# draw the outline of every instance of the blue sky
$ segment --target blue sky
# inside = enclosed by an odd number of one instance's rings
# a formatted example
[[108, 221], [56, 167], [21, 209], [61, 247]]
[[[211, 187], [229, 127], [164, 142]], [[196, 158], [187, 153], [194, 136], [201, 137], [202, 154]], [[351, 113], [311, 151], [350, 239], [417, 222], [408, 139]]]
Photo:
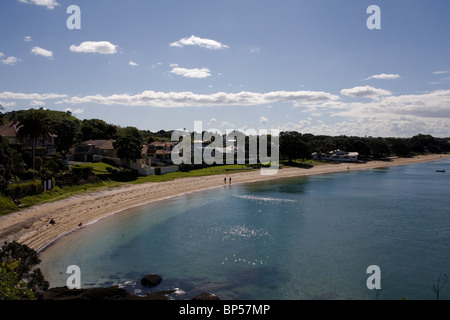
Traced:
[[[102, 0], [2, 0], [0, 6], [0, 102], [7, 111], [42, 107], [62, 111], [69, 110], [80, 119], [99, 118], [113, 124], [157, 131], [182, 128], [193, 129], [194, 121], [203, 121], [203, 129], [262, 129], [271, 128], [317, 134], [371, 136], [410, 136], [421, 133], [448, 138], [450, 123], [450, 2], [439, 0], [371, 0], [283, 0], [279, 1], [257, 0], [194, 0], [190, 1], [172, 0], [149, 1], [145, 0], [114, 1]], [[366, 12], [369, 5], [377, 5], [381, 10], [381, 29], [369, 30], [365, 22], [371, 15]], [[71, 14], [66, 12], [70, 5], [79, 6], [81, 29], [68, 29], [66, 23]]]

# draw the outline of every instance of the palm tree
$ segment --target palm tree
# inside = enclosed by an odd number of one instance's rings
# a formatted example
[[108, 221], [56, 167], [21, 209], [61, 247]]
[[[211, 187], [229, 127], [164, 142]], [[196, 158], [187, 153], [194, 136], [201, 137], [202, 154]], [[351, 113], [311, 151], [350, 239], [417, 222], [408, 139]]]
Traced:
[[33, 168], [33, 180], [35, 177], [35, 162], [36, 142], [38, 138], [42, 138], [44, 140], [50, 137], [50, 120], [47, 115], [43, 110], [38, 110], [32, 109], [25, 113], [25, 114], [22, 118], [17, 121], [18, 131], [18, 136], [25, 139], [32, 139], [32, 152], [33, 160], [32, 158]]

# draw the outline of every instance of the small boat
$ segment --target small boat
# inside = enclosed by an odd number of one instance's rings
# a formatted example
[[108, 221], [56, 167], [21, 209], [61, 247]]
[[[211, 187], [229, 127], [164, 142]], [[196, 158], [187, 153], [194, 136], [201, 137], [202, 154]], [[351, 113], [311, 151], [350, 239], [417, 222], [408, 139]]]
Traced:
[[436, 172], [447, 172], [444, 170], [436, 170]]

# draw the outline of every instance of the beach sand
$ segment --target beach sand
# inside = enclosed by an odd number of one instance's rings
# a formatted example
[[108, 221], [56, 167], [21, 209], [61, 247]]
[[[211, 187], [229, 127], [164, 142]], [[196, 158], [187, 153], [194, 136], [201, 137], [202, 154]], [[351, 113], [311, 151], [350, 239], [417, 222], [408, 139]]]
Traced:
[[[450, 155], [428, 155], [411, 158], [395, 158], [390, 161], [372, 161], [365, 163], [345, 163], [320, 165], [309, 168], [295, 168], [291, 167], [280, 169], [276, 175], [261, 175], [260, 170], [252, 170], [227, 174], [178, 179], [171, 181], [130, 185], [73, 196], [64, 200], [37, 205], [0, 217], [0, 241], [16, 241], [27, 245], [39, 252], [59, 238], [87, 225], [112, 214], [120, 212], [130, 208], [179, 195], [185, 193], [198, 191], [223, 186], [225, 177], [232, 178], [232, 184], [259, 181], [272, 179], [346, 171], [358, 170], [432, 161], [450, 157]], [[52, 218], [57, 222], [53, 225], [49, 224]]]

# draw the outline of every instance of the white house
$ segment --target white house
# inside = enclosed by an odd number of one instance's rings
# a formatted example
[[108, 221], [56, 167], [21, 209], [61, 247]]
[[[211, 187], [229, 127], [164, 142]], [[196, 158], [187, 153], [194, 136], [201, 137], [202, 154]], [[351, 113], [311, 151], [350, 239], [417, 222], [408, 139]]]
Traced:
[[358, 160], [358, 156], [359, 156], [358, 152], [348, 152], [339, 149], [325, 153], [320, 154], [320, 155], [316, 152], [312, 154], [313, 159], [316, 160], [339, 161], [337, 162], [357, 162]]

